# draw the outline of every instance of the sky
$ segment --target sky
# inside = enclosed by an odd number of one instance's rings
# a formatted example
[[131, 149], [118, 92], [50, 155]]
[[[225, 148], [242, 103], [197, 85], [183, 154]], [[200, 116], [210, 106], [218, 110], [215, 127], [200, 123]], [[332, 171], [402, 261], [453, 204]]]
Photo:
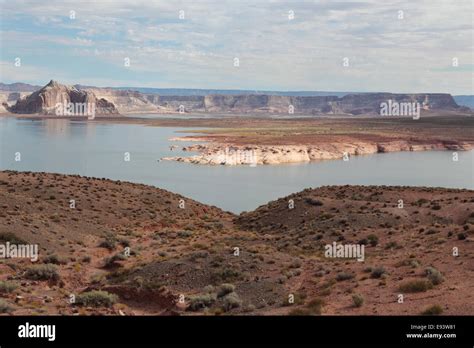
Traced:
[[354, 1], [190, 0], [186, 1], [152, 0], [78, 0], [72, 1], [0, 0], [0, 83], [22, 82], [43, 85], [52, 79], [68, 84], [120, 87], [231, 89], [294, 91], [330, 91], [473, 94], [473, 2], [469, 0], [378, 0]]

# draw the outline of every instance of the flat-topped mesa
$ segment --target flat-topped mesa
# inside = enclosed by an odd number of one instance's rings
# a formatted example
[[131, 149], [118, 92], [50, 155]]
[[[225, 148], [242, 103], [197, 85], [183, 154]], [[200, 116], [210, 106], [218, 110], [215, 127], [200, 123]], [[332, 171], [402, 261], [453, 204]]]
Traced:
[[381, 105], [390, 101], [394, 103], [415, 103], [425, 110], [431, 110], [435, 111], [444, 110], [457, 110], [462, 111], [464, 108], [458, 105], [450, 94], [440, 93], [416, 94], [404, 94], [382, 93], [365, 93], [361, 94], [350, 94], [343, 97], [334, 102], [333, 105], [345, 113], [355, 114], [376, 113], [380, 113]]
[[361, 94], [349, 94], [343, 97], [333, 96], [287, 96], [263, 94], [231, 95], [216, 94], [203, 96], [154, 96], [147, 100], [167, 112], [175, 112], [180, 110], [186, 112], [231, 113], [259, 113], [302, 114], [312, 115], [321, 114], [345, 114], [349, 115], [372, 114], [380, 114], [382, 105], [388, 102], [417, 104], [424, 112], [435, 111], [450, 111], [469, 112], [467, 108], [458, 106], [450, 94], [433, 93], [425, 94], [403, 94], [381, 93], [363, 93]]
[[97, 98], [93, 92], [89, 91], [79, 90], [74, 87], [61, 84], [55, 80], [51, 80], [47, 85], [25, 97], [19, 99], [15, 104], [7, 108], [11, 112], [21, 114], [39, 114], [48, 115], [57, 114], [58, 104], [66, 108], [71, 103], [74, 105], [83, 105], [89, 107], [94, 107], [94, 115], [116, 115], [118, 112], [114, 104], [102, 98]]
[[[167, 114], [180, 113], [249, 114], [264, 115], [268, 114], [323, 115], [345, 115], [349, 116], [364, 115], [397, 116], [408, 116], [401, 112], [396, 112], [397, 108], [408, 111], [409, 116], [419, 116], [418, 111], [424, 115], [437, 115], [446, 111], [472, 115], [472, 111], [467, 107], [459, 106], [451, 95], [446, 93], [420, 93], [416, 94], [388, 93], [354, 93], [343, 95], [314, 95], [298, 96], [274, 94], [270, 92], [259, 94], [226, 94], [177, 95], [145, 93], [129, 89], [125, 90], [78, 85], [72, 86], [65, 86], [52, 79], [47, 85], [33, 93], [28, 97], [21, 96], [16, 105], [12, 104], [19, 96], [11, 93], [1, 99], [0, 112], [10, 111], [16, 113], [38, 113], [47, 114], [51, 113], [55, 103], [79, 100], [96, 101], [97, 114], [133, 113], [163, 113]], [[15, 89], [27, 87], [4, 85], [0, 84], [1, 88]], [[386, 103], [388, 108], [386, 114], [383, 108]], [[29, 91], [36, 86], [27, 85]]]
[[291, 96], [264, 94], [244, 94], [238, 95], [220, 94], [198, 95], [168, 95], [146, 94], [131, 90], [117, 90], [110, 88], [78, 87], [80, 91], [90, 92], [113, 103], [120, 113], [200, 113], [257, 114], [334, 115], [380, 115], [382, 104], [392, 103], [418, 105], [424, 114], [435, 113], [443, 111], [469, 112], [469, 108], [458, 106], [450, 94], [431, 93], [425, 94], [364, 93], [358, 94], [349, 94], [342, 97], [334, 96]]

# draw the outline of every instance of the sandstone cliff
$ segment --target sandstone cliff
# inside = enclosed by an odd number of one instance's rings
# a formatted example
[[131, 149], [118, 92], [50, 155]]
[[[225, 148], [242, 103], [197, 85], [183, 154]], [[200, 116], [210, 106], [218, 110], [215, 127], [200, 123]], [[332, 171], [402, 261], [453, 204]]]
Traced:
[[327, 96], [296, 96], [272, 94], [234, 94], [184, 95], [161, 95], [130, 90], [124, 90], [83, 86], [68, 87], [51, 81], [48, 85], [37, 91], [32, 93], [31, 97], [18, 99], [18, 105], [12, 106], [11, 99], [7, 106], [2, 99], [2, 105], [12, 112], [21, 113], [49, 113], [52, 106], [57, 102], [72, 100], [105, 100], [100, 102], [102, 114], [121, 113], [194, 113], [251, 114], [339, 115], [380, 115], [381, 104], [386, 103], [390, 100], [399, 103], [419, 103], [423, 108], [423, 113], [437, 113], [445, 111], [464, 113], [469, 113], [470, 109], [458, 105], [450, 94], [437, 93], [419, 94], [367, 93]]
[[87, 92], [92, 93], [99, 98], [105, 99], [114, 104], [119, 113], [155, 113], [160, 112], [160, 107], [149, 100], [146, 95], [136, 91], [128, 90], [117, 90], [109, 88], [103, 88], [88, 87], [79, 89]]
[[30, 94], [29, 92], [20, 92], [4, 91], [0, 91], [0, 113], [8, 113], [9, 111], [8, 109], [17, 102], [18, 99], [24, 98]]
[[146, 100], [157, 107], [157, 112], [179, 112], [190, 113], [194, 112], [244, 114], [248, 113], [273, 114], [317, 115], [332, 114], [348, 115], [373, 114], [380, 114], [381, 103], [386, 103], [390, 100], [399, 103], [419, 103], [425, 112], [449, 111], [468, 112], [467, 108], [458, 106], [450, 94], [402, 94], [380, 93], [365, 93], [363, 94], [350, 94], [342, 97], [332, 96], [298, 96], [264, 95], [251, 94], [247, 95], [218, 95], [196, 96], [164, 96], [148, 95]]
[[69, 103], [85, 103], [95, 105], [95, 115], [116, 115], [118, 112], [114, 105], [105, 99], [96, 97], [94, 93], [89, 91], [79, 90], [72, 86], [63, 85], [53, 80], [51, 80], [48, 84], [39, 90], [17, 100], [16, 104], [10, 106], [3, 104], [10, 112], [22, 114], [44, 114], [46, 115], [55, 114], [57, 104], [67, 105]]
[[[403, 140], [384, 142], [355, 141], [349, 142], [337, 142], [315, 145], [235, 145], [215, 143], [191, 145], [183, 148], [184, 151], [193, 152], [198, 152], [199, 154], [187, 157], [183, 156], [161, 158], [167, 160], [197, 164], [220, 165], [257, 165], [299, 163], [324, 160], [344, 159], [353, 156], [392, 152], [409, 151], [428, 151], [432, 150], [439, 151], [447, 150], [456, 151], [464, 151], [474, 149], [474, 144], [465, 141], [448, 143], [440, 141], [418, 144]], [[178, 140], [188, 140], [184, 138]]]
[[381, 93], [366, 93], [362, 94], [350, 94], [342, 97], [332, 96], [296, 96], [262, 95], [251, 94], [247, 95], [218, 95], [196, 96], [169, 96], [155, 98], [153, 102], [169, 112], [178, 111], [180, 106], [184, 112], [239, 113], [266, 113], [311, 115], [320, 114], [344, 114], [348, 115], [371, 114], [380, 114], [381, 103], [385, 103], [390, 100], [400, 103], [418, 103], [426, 110], [438, 111], [445, 110], [467, 111], [466, 109], [457, 105], [451, 95], [447, 94], [403, 94]]

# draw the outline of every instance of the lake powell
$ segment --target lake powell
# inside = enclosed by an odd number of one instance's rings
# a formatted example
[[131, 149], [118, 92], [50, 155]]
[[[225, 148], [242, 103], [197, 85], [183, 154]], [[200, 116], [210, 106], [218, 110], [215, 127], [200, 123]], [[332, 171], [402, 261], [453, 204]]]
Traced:
[[[153, 185], [220, 208], [237, 213], [254, 209], [260, 205], [306, 188], [327, 185], [402, 185], [474, 189], [474, 151], [458, 152], [458, 161], [454, 161], [451, 151], [415, 152], [403, 152], [351, 157], [349, 161], [337, 160], [288, 165], [242, 166], [208, 166], [157, 160], [163, 157], [192, 155], [179, 149], [190, 143], [168, 141], [172, 137], [185, 135], [193, 128], [158, 127], [130, 124], [119, 124], [61, 119], [22, 119], [11, 117], [0, 117], [0, 170], [37, 171], [81, 175]], [[124, 155], [127, 151], [130, 155], [130, 161], [124, 161]], [[14, 160], [17, 153], [22, 157], [20, 161]], [[170, 150], [172, 144], [178, 145], [178, 149]]]

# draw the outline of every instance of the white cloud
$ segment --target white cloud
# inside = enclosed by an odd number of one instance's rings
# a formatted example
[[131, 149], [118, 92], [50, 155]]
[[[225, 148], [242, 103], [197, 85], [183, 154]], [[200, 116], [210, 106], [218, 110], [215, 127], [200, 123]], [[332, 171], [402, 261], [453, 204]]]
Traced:
[[51, 78], [53, 72], [49, 70], [38, 69], [33, 66], [28, 64], [28, 62], [22, 62], [21, 66], [15, 66], [15, 60], [11, 61], [0, 61], [0, 81], [5, 82], [22, 82], [36, 84], [40, 80], [42, 84], [48, 82]]
[[[258, 0], [254, 1], [210, 0], [180, 2], [137, 0], [133, 2], [123, 1], [64, 1], [54, 0], [43, 2], [21, 0], [14, 3], [4, 2], [4, 16], [15, 18], [28, 15], [41, 25], [59, 28], [58, 35], [18, 32], [17, 28], [7, 28], [8, 35], [2, 35], [5, 46], [31, 41], [30, 51], [36, 49], [34, 41], [64, 45], [74, 55], [98, 59], [118, 69], [123, 67], [123, 57], [131, 57], [132, 64], [128, 71], [156, 76], [158, 86], [169, 84], [179, 87], [200, 87], [266, 89], [285, 89], [387, 91], [439, 91], [457, 93], [472, 93], [472, 71], [455, 72], [449, 69], [453, 57], [457, 57], [462, 64], [472, 64], [472, 4], [470, 0], [447, 1], [441, 0], [393, 1], [307, 1], [291, 2]], [[241, 65], [237, 70], [232, 67], [233, 57], [239, 57]], [[342, 68], [342, 57], [350, 58], [350, 67]], [[287, 18], [289, 9], [295, 12], [295, 19], [291, 21]], [[76, 11], [76, 19], [70, 20], [68, 16], [71, 10]], [[180, 9], [185, 11], [185, 20], [178, 19]], [[110, 76], [110, 82], [114, 79], [128, 81], [121, 76]], [[69, 31], [75, 32], [72, 36], [64, 36]], [[399, 19], [399, 11], [403, 11], [403, 19]], [[90, 79], [94, 79], [92, 68]]]

